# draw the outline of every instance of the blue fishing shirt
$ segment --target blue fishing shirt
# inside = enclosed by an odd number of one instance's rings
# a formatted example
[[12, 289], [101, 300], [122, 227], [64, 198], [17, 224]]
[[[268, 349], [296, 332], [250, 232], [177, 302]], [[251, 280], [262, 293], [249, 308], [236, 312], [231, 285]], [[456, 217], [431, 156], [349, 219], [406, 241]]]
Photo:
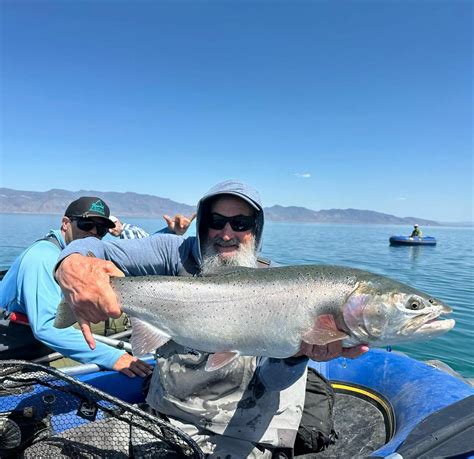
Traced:
[[[112, 369], [114, 364], [125, 352], [98, 342], [95, 349], [91, 350], [85, 341], [81, 331], [71, 326], [64, 329], [58, 329], [53, 326], [58, 305], [63, 298], [61, 290], [53, 276], [53, 271], [56, 264], [60, 250], [54, 243], [46, 240], [39, 240], [26, 249], [14, 262], [3, 279], [0, 283], [0, 308], [10, 312], [17, 312], [27, 315], [34, 336], [53, 350], [80, 362], [87, 363], [93, 363], [108, 369]], [[56, 238], [62, 248], [66, 247], [65, 242], [59, 230], [53, 230], [49, 234]]]

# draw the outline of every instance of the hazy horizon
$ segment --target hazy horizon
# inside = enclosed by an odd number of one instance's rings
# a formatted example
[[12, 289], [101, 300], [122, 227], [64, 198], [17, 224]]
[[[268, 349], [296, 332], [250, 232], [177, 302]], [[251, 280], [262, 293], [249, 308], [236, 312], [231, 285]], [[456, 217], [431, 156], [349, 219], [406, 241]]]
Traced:
[[[394, 216], [398, 218], [422, 218], [415, 215], [396, 215], [385, 212], [381, 212], [370, 209], [338, 208], [316, 209], [311, 209], [300, 205], [290, 206], [283, 206], [277, 203], [270, 206], [268, 206], [263, 203], [265, 208], [271, 208], [274, 206], [281, 206], [286, 208], [291, 207], [297, 207], [316, 212], [323, 211], [340, 210], [344, 211], [349, 210], [353, 210], [363, 212], [374, 212], [386, 215]], [[143, 195], [134, 191], [119, 192], [115, 191], [87, 190], [50, 189], [45, 191], [20, 190], [4, 187], [2, 187], [7, 189], [22, 192], [46, 193], [53, 190], [57, 190], [64, 191], [68, 193], [77, 193], [81, 192], [88, 193], [92, 193], [99, 197], [105, 193], [131, 193]], [[0, 213], [5, 214], [23, 214], [50, 215], [62, 215], [62, 212], [41, 212], [17, 211], [13, 212], [9, 211], [6, 212], [0, 209]], [[423, 218], [423, 220], [430, 220], [444, 225], [448, 224], [459, 225], [465, 225], [470, 226], [474, 225], [474, 221], [442, 221], [431, 218]], [[168, 199], [179, 204], [183, 204], [188, 206], [195, 207], [197, 204], [192, 204], [179, 202], [170, 197], [165, 197], [146, 194], [148, 196], [163, 199]], [[406, 226], [408, 223], [373, 223], [377, 224], [399, 226]], [[138, 215], [122, 214], [125, 216], [135, 216], [141, 218], [148, 218], [153, 219], [157, 216]], [[326, 224], [326, 222], [319, 222], [303, 221], [300, 223], [313, 223]], [[357, 224], [355, 221], [350, 224]], [[335, 222], [329, 222], [328, 224], [332, 224]], [[370, 224], [368, 223], [360, 223], [363, 224]]]

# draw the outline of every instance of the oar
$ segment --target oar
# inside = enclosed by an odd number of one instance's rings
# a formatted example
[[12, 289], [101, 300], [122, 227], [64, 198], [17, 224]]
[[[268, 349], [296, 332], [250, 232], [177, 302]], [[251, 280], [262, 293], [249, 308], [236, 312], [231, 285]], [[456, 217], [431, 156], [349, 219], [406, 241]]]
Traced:
[[118, 349], [122, 349], [128, 351], [126, 352], [131, 352], [132, 350], [131, 344], [121, 340], [114, 339], [110, 337], [107, 337], [100, 335], [93, 334], [94, 339], [98, 341]]
[[[128, 352], [131, 352], [132, 349], [130, 344], [119, 339], [120, 338], [127, 337], [131, 335], [131, 329], [123, 332], [118, 333], [109, 337], [105, 337], [100, 335], [92, 334], [96, 340], [115, 348], [119, 349], [123, 349]], [[39, 358], [33, 360], [34, 363], [48, 363], [59, 359], [65, 356], [57, 352], [55, 352]]]

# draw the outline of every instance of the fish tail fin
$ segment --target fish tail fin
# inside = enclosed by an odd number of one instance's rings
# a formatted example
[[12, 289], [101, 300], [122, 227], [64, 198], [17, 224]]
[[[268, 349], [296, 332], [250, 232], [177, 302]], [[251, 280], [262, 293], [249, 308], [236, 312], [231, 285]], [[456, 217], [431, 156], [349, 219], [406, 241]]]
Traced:
[[55, 319], [54, 324], [55, 327], [60, 329], [69, 327], [78, 321], [70, 305], [63, 299], [59, 304], [57, 310]]

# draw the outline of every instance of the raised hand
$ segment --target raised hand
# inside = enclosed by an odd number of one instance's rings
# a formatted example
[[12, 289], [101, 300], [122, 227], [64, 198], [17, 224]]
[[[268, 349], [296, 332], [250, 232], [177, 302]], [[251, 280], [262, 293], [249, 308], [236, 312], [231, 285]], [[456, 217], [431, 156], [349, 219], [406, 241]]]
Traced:
[[189, 218], [181, 214], [177, 214], [173, 217], [167, 216], [169, 215], [164, 215], [163, 217], [167, 223], [169, 231], [175, 234], [179, 235], [183, 235], [187, 230], [192, 222], [196, 218], [196, 213], [193, 213]]

